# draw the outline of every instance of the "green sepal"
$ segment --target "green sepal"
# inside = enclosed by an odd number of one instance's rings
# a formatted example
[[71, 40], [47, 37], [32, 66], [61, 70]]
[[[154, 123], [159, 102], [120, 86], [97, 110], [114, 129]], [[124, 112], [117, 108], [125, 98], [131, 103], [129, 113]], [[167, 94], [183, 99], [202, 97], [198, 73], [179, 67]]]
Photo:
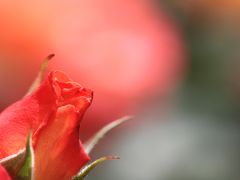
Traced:
[[34, 154], [32, 146], [32, 133], [30, 133], [28, 137], [26, 148], [25, 159], [23, 164], [21, 168], [14, 179], [19, 180], [31, 180], [33, 178], [34, 164]]
[[5, 158], [0, 160], [0, 164], [6, 169], [8, 173], [12, 178], [14, 180], [31, 180], [33, 176], [33, 166], [34, 158], [31, 140], [32, 138], [32, 137], [31, 133], [30, 133], [27, 140], [26, 148], [21, 150], [17, 153], [9, 156]]
[[84, 144], [85, 151], [89, 154], [94, 148], [103, 137], [109, 132], [123, 123], [133, 118], [130, 116], [125, 116], [123, 117], [118, 119], [108, 124], [101, 129], [91, 138], [85, 143]]
[[107, 160], [115, 160], [120, 158], [116, 156], [105, 156], [107, 157], [103, 157], [96, 160], [83, 168], [77, 175], [72, 178], [72, 180], [84, 180], [85, 177], [98, 165], [103, 162]]
[[38, 72], [37, 76], [33, 82], [25, 96], [29, 95], [38, 88], [42, 81], [44, 77], [45, 73], [47, 69], [48, 63], [55, 55], [53, 54], [51, 54], [47, 56], [43, 61], [40, 66], [39, 72]]
[[6, 169], [8, 173], [12, 178], [16, 177], [17, 174], [23, 165], [24, 164], [25, 156], [25, 149], [22, 149], [22, 150], [15, 154], [9, 156], [3, 159], [1, 159], [0, 164]]

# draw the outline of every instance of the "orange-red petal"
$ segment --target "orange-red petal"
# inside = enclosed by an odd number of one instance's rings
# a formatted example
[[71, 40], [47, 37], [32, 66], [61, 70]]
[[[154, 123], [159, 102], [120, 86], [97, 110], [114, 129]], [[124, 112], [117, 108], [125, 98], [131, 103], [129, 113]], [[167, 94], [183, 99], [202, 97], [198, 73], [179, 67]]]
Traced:
[[56, 114], [52, 116], [50, 120], [46, 126], [37, 134], [37, 139], [36, 143], [34, 147], [35, 151], [35, 165], [34, 180], [51, 180], [55, 179], [68, 180], [80, 170], [85, 164], [89, 159], [88, 155], [85, 152], [79, 139], [79, 118], [85, 110], [84, 108], [80, 110], [80, 114], [76, 107], [72, 105], [64, 105], [66, 106], [59, 107]]

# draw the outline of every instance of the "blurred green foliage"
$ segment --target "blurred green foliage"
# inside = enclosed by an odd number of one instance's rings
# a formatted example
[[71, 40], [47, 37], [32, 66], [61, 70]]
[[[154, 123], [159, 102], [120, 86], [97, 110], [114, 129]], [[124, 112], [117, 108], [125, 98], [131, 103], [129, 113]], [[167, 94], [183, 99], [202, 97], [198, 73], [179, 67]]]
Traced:
[[164, 1], [157, 0], [156, 2], [164, 6], [166, 10], [179, 25], [182, 29], [188, 58], [188, 70], [181, 93], [182, 100], [180, 101], [182, 107], [192, 111], [195, 113], [203, 113], [212, 114], [215, 116], [225, 116], [229, 119], [238, 119], [235, 117], [239, 117], [239, 105], [240, 99], [238, 90], [239, 83], [237, 79], [238, 73], [240, 66], [240, 53], [239, 49], [240, 45], [240, 30], [239, 26], [234, 19], [229, 19], [220, 15], [212, 14], [212, 17], [208, 14], [204, 14], [204, 11], [198, 10], [194, 11], [194, 10], [189, 11], [183, 8], [176, 3], [176, 0]]

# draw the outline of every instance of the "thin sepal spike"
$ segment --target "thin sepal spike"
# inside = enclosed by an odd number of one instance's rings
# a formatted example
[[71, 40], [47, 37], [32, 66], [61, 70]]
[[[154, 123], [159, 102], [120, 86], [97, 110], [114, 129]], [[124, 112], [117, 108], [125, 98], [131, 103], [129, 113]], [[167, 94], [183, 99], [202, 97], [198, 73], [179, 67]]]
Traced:
[[125, 116], [108, 124], [101, 129], [91, 138], [85, 143], [84, 144], [85, 149], [88, 154], [90, 153], [102, 138], [109, 132], [123, 123], [133, 118], [131, 117], [133, 116]]
[[35, 79], [29, 89], [25, 95], [25, 96], [29, 95], [38, 88], [41, 83], [43, 79], [47, 69], [48, 63], [55, 55], [53, 54], [49, 54], [42, 62], [40, 66], [40, 68], [36, 78]]
[[72, 180], [84, 180], [87, 175], [98, 165], [103, 162], [109, 160], [114, 160], [121, 159], [117, 156], [104, 156], [106, 157], [102, 157], [96, 160], [83, 168], [77, 175], [72, 178]]

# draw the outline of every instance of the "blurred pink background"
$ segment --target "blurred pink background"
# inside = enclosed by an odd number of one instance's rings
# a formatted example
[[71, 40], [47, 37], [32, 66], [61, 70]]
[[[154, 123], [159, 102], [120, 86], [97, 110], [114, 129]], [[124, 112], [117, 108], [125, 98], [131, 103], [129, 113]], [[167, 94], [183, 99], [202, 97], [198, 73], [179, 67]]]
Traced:
[[0, 81], [2, 87], [0, 95], [2, 108], [22, 97], [37, 73], [37, 69], [42, 59], [50, 53], [55, 53], [56, 57], [50, 64], [50, 69], [57, 69], [65, 71], [75, 80], [79, 82], [84, 86], [93, 89], [95, 93], [94, 102], [84, 121], [81, 134], [85, 136], [95, 131], [108, 122], [127, 114], [136, 114], [150, 99], [159, 94], [165, 99], [175, 86], [183, 71], [183, 44], [179, 27], [171, 20], [163, 10], [156, 9], [150, 1], [143, 1], [133, 0], [129, 1], [117, 0], [112, 1], [102, 0], [82, 1], [26, 1], [22, 2], [6, 1], [0, 1], [0, 16], [2, 27], [0, 31], [0, 56], [1, 60]]

